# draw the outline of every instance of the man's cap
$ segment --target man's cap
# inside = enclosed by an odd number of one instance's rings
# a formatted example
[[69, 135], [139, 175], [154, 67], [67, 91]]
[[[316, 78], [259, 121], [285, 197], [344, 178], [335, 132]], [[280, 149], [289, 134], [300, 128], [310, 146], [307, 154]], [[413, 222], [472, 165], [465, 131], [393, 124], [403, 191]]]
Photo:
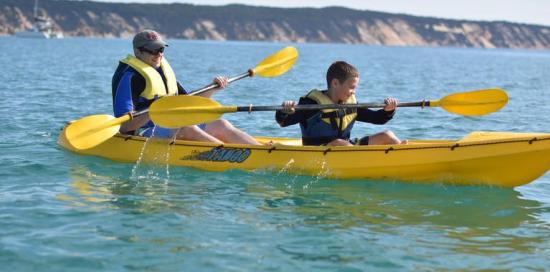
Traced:
[[133, 47], [136, 48], [145, 48], [149, 50], [156, 50], [160, 48], [168, 46], [164, 40], [162, 38], [159, 33], [153, 30], [145, 30], [143, 31], [138, 33], [134, 36], [133, 41]]

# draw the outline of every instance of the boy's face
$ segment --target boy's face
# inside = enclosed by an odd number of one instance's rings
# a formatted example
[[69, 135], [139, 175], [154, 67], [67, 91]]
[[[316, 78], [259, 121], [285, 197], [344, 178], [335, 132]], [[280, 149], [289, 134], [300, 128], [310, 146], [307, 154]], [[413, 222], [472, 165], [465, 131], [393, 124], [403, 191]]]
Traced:
[[331, 83], [331, 86], [334, 91], [335, 95], [338, 100], [334, 102], [346, 101], [353, 95], [355, 94], [355, 90], [359, 82], [359, 77], [351, 77], [342, 82], [341, 82], [337, 79], [333, 79]]

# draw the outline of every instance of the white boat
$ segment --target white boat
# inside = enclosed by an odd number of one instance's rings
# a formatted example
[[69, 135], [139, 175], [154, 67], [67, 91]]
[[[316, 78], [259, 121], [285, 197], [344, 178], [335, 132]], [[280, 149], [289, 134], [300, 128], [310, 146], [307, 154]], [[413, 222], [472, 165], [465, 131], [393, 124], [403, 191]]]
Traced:
[[64, 37], [62, 32], [54, 31], [52, 24], [50, 19], [44, 16], [38, 16], [38, 0], [35, 0], [34, 11], [34, 15], [33, 17], [34, 21], [32, 27], [29, 29], [22, 31], [15, 32], [14, 36], [24, 38], [30, 38], [51, 39], [49, 38], [59, 39]]

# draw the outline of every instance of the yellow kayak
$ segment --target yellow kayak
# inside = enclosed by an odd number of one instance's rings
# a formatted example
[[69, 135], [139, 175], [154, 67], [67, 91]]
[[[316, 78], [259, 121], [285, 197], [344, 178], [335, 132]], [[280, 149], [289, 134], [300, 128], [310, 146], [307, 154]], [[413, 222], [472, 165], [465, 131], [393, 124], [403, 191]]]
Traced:
[[65, 128], [60, 135], [58, 142], [62, 147], [80, 154], [97, 156], [117, 161], [135, 163], [145, 149], [147, 154], [164, 154], [169, 165], [191, 167], [211, 171], [222, 171], [231, 169], [252, 170], [264, 169], [302, 175], [313, 175], [339, 179], [355, 179], [394, 180], [429, 183], [474, 184], [509, 187], [524, 185], [536, 179], [547, 172], [550, 167], [550, 133], [473, 132], [458, 140], [410, 140], [408, 145], [360, 146], [346, 147], [302, 146], [300, 139], [286, 138], [256, 137], [262, 143], [273, 141], [273, 145], [257, 146], [234, 144], [217, 145], [210, 143], [177, 140], [160, 144], [142, 137], [118, 134], [106, 141], [92, 148], [81, 150], [73, 148], [65, 139]]

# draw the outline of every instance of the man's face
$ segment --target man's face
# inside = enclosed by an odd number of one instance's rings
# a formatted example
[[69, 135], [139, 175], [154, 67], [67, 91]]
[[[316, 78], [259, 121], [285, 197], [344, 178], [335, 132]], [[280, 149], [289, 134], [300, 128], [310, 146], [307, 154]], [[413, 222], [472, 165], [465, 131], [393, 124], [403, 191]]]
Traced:
[[136, 51], [136, 57], [139, 59], [155, 68], [159, 68], [163, 57], [164, 47], [163, 47], [156, 50], [149, 50], [145, 48], [138, 48]]

